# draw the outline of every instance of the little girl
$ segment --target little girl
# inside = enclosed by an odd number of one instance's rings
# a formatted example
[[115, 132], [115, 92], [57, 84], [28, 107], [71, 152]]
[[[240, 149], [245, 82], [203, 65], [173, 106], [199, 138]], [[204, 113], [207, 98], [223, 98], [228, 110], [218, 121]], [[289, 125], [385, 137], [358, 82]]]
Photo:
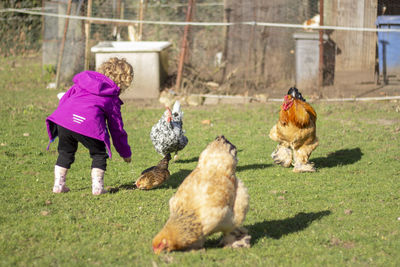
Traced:
[[57, 136], [59, 137], [58, 150], [59, 155], [55, 167], [55, 178], [53, 192], [58, 193], [68, 192], [70, 188], [66, 187], [66, 173], [74, 161], [79, 142], [88, 149], [92, 160], [91, 170], [92, 186], [92, 193], [96, 196], [107, 192], [104, 188], [104, 174], [107, 165], [106, 160], [111, 156], [109, 130], [113, 144], [119, 154], [127, 163], [131, 162], [131, 151], [128, 141], [128, 137], [123, 127], [123, 122], [120, 108], [123, 103], [118, 96], [131, 84], [133, 77], [133, 67], [124, 59], [112, 58], [102, 64], [97, 71], [84, 71], [76, 75], [73, 79], [74, 84], [62, 97], [56, 110], [46, 119], [47, 129], [50, 141], [47, 149]]

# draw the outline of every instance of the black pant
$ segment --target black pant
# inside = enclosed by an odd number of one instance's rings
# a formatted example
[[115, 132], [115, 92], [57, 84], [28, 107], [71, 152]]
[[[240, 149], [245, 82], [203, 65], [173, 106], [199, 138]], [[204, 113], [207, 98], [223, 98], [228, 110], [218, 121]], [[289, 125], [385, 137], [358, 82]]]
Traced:
[[59, 154], [56, 165], [69, 169], [71, 165], [75, 160], [75, 154], [78, 148], [78, 142], [82, 143], [85, 147], [89, 149], [90, 155], [92, 159], [92, 168], [97, 168], [101, 169], [105, 171], [107, 165], [106, 161], [108, 156], [104, 142], [90, 137], [85, 136], [69, 130], [61, 126], [57, 125], [58, 137], [59, 135], [58, 152]]

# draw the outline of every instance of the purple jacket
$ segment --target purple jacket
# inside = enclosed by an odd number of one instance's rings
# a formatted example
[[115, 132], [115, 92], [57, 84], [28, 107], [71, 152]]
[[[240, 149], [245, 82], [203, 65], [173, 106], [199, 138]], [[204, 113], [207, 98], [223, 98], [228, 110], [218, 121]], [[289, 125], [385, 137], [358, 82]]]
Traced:
[[104, 141], [109, 155], [111, 159], [109, 131], [111, 135], [114, 146], [121, 157], [126, 158], [131, 156], [131, 150], [128, 144], [127, 135], [123, 127], [123, 123], [120, 108], [123, 103], [119, 97], [120, 88], [110, 79], [104, 75], [94, 71], [84, 71], [76, 75], [73, 79], [74, 84], [65, 94], [60, 100], [59, 105], [55, 111], [46, 119], [47, 129], [50, 140], [47, 150], [58, 134], [56, 124], [75, 132], [89, 137]]

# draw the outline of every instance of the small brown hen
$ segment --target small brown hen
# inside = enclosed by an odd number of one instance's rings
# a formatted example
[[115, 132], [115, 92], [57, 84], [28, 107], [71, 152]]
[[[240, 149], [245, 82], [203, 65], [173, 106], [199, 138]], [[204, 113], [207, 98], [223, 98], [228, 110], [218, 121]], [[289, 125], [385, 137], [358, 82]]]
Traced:
[[170, 212], [170, 217], [162, 229], [155, 237], [152, 242], [153, 250], [157, 254], [163, 251], [194, 249], [203, 247], [206, 237], [213, 233], [222, 232], [224, 236], [221, 242], [222, 246], [235, 247], [250, 247], [250, 237], [245, 229], [240, 227], [245, 218], [248, 208], [248, 195], [247, 190], [243, 184], [235, 175], [237, 160], [236, 156], [237, 152], [236, 147], [229, 142], [224, 136], [220, 136], [211, 142], [200, 155], [197, 167], [187, 176], [169, 202]]
[[158, 164], [157, 166], [153, 166], [143, 171], [140, 176], [135, 183], [135, 184], [138, 189], [142, 189], [147, 190], [154, 188], [161, 185], [163, 183], [170, 177], [170, 173], [168, 169], [169, 161], [171, 160], [171, 156], [169, 152]]
[[306, 101], [298, 90], [297, 88], [290, 88], [284, 99], [279, 116], [279, 120], [277, 124], [273, 126], [268, 136], [273, 140], [279, 143], [271, 156], [274, 160], [274, 163], [287, 167], [294, 165], [293, 172], [314, 172], [315, 168], [313, 163], [309, 162], [309, 158], [312, 152], [319, 144], [316, 134], [316, 123], [317, 115], [315, 111]]

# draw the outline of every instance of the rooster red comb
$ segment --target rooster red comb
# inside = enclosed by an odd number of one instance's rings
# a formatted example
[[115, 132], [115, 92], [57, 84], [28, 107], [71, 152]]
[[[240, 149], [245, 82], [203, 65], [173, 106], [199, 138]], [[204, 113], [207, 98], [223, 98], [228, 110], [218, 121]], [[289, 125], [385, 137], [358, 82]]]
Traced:
[[166, 110], [165, 112], [166, 114], [166, 120], [167, 122], [171, 122], [172, 117], [172, 113], [170, 108], [168, 107], [170, 106], [165, 106]]

